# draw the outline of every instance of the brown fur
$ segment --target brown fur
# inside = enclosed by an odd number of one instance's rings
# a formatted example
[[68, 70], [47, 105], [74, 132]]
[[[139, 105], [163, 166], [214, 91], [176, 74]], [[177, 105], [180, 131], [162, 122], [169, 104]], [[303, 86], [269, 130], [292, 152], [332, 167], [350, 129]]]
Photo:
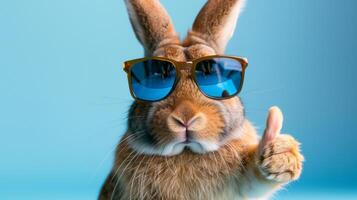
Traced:
[[123, 138], [116, 152], [116, 157], [114, 169], [117, 169], [111, 173], [113, 180], [123, 180], [118, 182], [114, 181], [110, 188], [121, 188], [123, 195], [122, 199], [168, 199], [172, 200], [199, 199], [216, 199], [211, 197], [223, 195], [221, 193], [225, 191], [225, 187], [230, 184], [231, 179], [238, 179], [243, 173], [248, 162], [251, 162], [257, 146], [257, 140], [255, 131], [247, 120], [244, 126], [245, 134], [239, 139], [231, 141], [217, 151], [198, 156], [190, 151], [187, 150], [180, 154], [172, 157], [154, 156], [150, 156], [138, 154], [129, 147], [126, 142], [129, 138], [131, 134], [126, 134]]
[[[188, 72], [182, 71], [183, 76], [172, 94], [165, 99], [158, 102], [148, 103], [135, 101], [130, 108], [127, 131], [117, 147], [114, 166], [104, 184], [99, 197], [100, 200], [114, 199], [118, 200], [141, 199], [168, 200], [191, 200], [265, 199], [272, 193], [290, 181], [297, 179], [301, 173], [303, 158], [299, 150], [299, 143], [289, 135], [279, 135], [273, 142], [265, 144], [261, 150], [262, 142], [258, 139], [255, 129], [244, 116], [244, 109], [243, 105], [238, 97], [218, 101], [205, 97], [199, 90]], [[146, 55], [165, 57], [179, 61], [185, 61], [223, 52], [230, 36], [225, 31], [234, 29], [230, 19], [238, 17], [237, 8], [241, 10], [242, 0], [209, 0], [198, 15], [190, 32], [181, 45], [167, 13], [157, 0], [126, 0], [130, 18], [136, 34], [139, 40], [144, 46]], [[155, 153], [139, 152], [140, 148], [146, 145], [155, 150], [166, 146], [175, 139], [182, 137], [181, 129], [182, 123], [186, 123], [195, 118], [190, 135], [195, 139], [220, 145], [218, 149], [201, 153], [195, 153], [187, 147], [180, 153], [172, 155], [162, 155], [164, 150]]]
[[130, 20], [132, 21], [133, 28], [137, 37], [144, 47], [147, 55], [152, 54], [154, 50], [158, 49], [163, 46], [171, 45], [176, 44], [180, 44], [179, 38], [178, 38], [171, 21], [167, 13], [162, 7], [158, 1], [149, 0], [124, 0], [127, 1], [128, 9], [129, 14], [131, 14]]

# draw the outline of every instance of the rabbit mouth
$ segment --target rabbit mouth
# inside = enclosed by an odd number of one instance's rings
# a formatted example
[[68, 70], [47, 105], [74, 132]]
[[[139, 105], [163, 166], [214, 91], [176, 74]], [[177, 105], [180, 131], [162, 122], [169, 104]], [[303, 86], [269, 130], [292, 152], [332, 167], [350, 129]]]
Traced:
[[220, 144], [219, 144], [215, 142], [199, 140], [186, 139], [184, 140], [179, 140], [171, 141], [170, 143], [160, 146], [156, 146], [150, 143], [143, 141], [138, 140], [136, 141], [128, 141], [129, 146], [137, 152], [143, 154], [149, 155], [172, 156], [177, 155], [181, 153], [186, 149], [192, 151], [193, 153], [202, 154], [218, 150], [220, 148]]
[[197, 139], [190, 137], [185, 137], [177, 138], [173, 139], [167, 143], [158, 146], [154, 144], [148, 139], [142, 139], [146, 137], [139, 137], [134, 140], [127, 140], [129, 146], [139, 154], [151, 155], [168, 156], [174, 156], [180, 154], [186, 150], [199, 154], [203, 154], [219, 150], [221, 146], [223, 146], [231, 140], [237, 139], [241, 137], [243, 129], [243, 127], [239, 126], [233, 130], [228, 136], [221, 140], [217, 140]]

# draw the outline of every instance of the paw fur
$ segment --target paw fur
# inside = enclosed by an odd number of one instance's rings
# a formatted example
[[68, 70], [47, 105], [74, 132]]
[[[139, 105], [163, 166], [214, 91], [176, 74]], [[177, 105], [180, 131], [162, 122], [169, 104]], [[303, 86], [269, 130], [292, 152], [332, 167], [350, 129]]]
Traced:
[[261, 173], [266, 179], [279, 182], [287, 182], [298, 179], [301, 173], [302, 169], [302, 163], [304, 159], [300, 152], [299, 144], [294, 138], [289, 135], [280, 135], [275, 138], [275, 140], [265, 146], [258, 160], [258, 165]]

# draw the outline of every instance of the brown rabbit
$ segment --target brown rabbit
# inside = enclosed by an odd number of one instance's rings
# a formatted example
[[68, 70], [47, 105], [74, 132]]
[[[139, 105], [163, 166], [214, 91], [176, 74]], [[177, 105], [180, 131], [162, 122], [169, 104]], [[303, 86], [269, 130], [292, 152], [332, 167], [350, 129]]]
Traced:
[[[292, 136], [280, 134], [283, 119], [280, 110], [276, 107], [272, 107], [269, 111], [266, 128], [262, 140], [258, 137], [254, 128], [244, 115], [244, 108], [238, 96], [224, 100], [215, 100], [208, 98], [201, 93], [188, 74], [184, 74], [173, 93], [163, 100], [156, 102], [146, 102], [134, 101], [130, 109], [128, 124], [128, 129], [117, 147], [114, 165], [102, 188], [99, 199], [104, 200], [110, 199], [123, 200], [136, 199], [171, 200], [220, 200], [243, 199], [268, 199], [271, 194], [289, 182], [298, 178], [301, 172], [303, 158], [299, 151], [299, 144]], [[233, 33], [237, 19], [243, 5], [244, 0], [209, 0], [201, 10], [184, 42], [180, 42], [169, 17], [167, 13], [157, 0], [125, 0], [135, 34], [144, 47], [146, 56], [155, 56], [164, 57], [180, 61], [186, 61], [210, 55], [223, 54], [225, 47]], [[189, 137], [193, 138], [195, 142], [185, 143], [179, 143], [179, 138], [187, 137], [187, 131], [177, 131], [182, 129], [189, 130]]]

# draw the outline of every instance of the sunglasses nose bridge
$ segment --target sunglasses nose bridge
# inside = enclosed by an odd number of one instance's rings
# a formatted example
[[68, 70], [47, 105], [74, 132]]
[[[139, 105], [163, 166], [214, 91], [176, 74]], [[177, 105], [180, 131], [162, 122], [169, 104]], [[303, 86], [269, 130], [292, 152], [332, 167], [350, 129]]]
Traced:
[[190, 61], [186, 62], [179, 62], [175, 64], [177, 64], [177, 68], [181, 71], [190, 71], [192, 69], [193, 65], [194, 64]]
[[189, 61], [187, 62], [181, 62], [177, 63], [177, 66], [178, 72], [179, 70], [182, 75], [183, 73], [189, 77], [192, 77], [192, 74], [191, 74], [193, 66], [193, 62]]

